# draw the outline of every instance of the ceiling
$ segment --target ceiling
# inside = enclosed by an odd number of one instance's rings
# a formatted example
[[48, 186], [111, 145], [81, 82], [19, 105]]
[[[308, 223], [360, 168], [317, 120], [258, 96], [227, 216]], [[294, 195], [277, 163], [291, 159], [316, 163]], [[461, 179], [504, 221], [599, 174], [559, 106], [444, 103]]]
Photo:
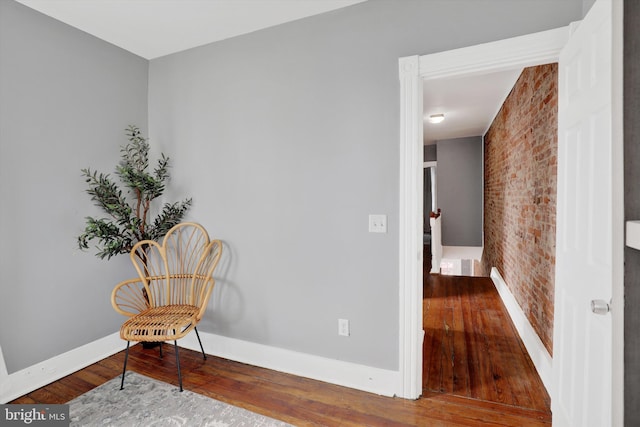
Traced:
[[365, 0], [15, 0], [29, 7], [147, 59], [151, 59], [288, 22], [352, 5]]
[[[303, 18], [356, 4], [366, 0], [15, 0], [31, 8], [149, 60], [177, 52]], [[425, 144], [432, 144], [438, 140], [483, 135], [489, 126], [522, 70], [504, 72], [460, 78], [440, 79], [424, 82], [424, 113], [427, 118], [430, 114], [445, 113], [445, 121], [439, 124], [432, 124], [425, 120], [424, 126]]]
[[425, 119], [434, 114], [445, 114], [445, 120], [437, 124], [431, 124], [428, 120], [424, 120], [424, 141], [426, 145], [434, 143], [439, 140], [484, 135], [520, 75], [522, 68], [486, 74], [424, 81], [423, 88], [424, 102], [423, 106]]

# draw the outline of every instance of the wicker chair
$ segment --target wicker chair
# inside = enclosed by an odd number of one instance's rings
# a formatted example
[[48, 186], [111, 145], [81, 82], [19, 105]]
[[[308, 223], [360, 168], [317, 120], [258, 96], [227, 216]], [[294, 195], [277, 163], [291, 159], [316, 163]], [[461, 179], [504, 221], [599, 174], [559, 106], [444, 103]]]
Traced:
[[196, 326], [203, 316], [215, 282], [212, 276], [221, 255], [222, 247], [220, 240], [210, 240], [206, 230], [197, 223], [181, 223], [170, 229], [164, 238], [162, 244], [150, 240], [140, 241], [133, 247], [130, 256], [140, 278], [123, 281], [114, 288], [111, 299], [114, 310], [130, 318], [121, 326], [120, 335], [127, 343], [121, 385], [123, 390], [130, 343], [131, 341], [160, 343], [160, 357], [162, 357], [162, 342], [166, 340], [174, 341], [180, 391], [183, 391], [177, 340], [195, 330], [204, 358], [206, 357]]

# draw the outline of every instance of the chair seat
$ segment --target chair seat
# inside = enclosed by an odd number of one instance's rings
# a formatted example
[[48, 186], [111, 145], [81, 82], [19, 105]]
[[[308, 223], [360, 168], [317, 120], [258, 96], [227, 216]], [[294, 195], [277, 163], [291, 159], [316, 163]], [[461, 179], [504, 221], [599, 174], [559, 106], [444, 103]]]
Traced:
[[145, 310], [127, 320], [122, 326], [120, 332], [121, 338], [128, 341], [149, 342], [154, 342], [179, 339], [185, 335], [194, 327], [197, 322], [196, 317], [201, 308], [191, 305], [164, 305], [166, 306], [155, 307]]

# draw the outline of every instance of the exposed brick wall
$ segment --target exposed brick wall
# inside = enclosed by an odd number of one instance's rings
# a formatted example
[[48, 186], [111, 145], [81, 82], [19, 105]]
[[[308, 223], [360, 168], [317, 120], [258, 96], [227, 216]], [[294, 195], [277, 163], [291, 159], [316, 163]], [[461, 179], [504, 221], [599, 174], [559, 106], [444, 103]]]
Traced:
[[483, 269], [488, 274], [493, 266], [497, 268], [548, 351], [552, 354], [555, 250], [557, 147], [557, 64], [525, 68], [485, 136], [484, 242]]

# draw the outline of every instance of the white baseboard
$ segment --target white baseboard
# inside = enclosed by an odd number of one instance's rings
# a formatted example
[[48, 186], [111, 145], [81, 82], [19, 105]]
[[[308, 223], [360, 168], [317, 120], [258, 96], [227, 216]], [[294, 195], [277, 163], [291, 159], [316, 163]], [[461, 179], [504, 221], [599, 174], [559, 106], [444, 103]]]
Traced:
[[[259, 344], [204, 332], [200, 333], [206, 353], [235, 361], [347, 387], [386, 396], [402, 396], [402, 384], [400, 372], [377, 368]], [[0, 403], [5, 403], [61, 378], [122, 350], [124, 345], [117, 332], [108, 336], [9, 375], [2, 375], [6, 370], [3, 362], [0, 366]], [[551, 391], [552, 369], [552, 359], [496, 268], [492, 268], [491, 277], [530, 356], [547, 390]], [[179, 341], [180, 346], [197, 351], [201, 351], [196, 337], [193, 333]]]
[[[199, 331], [206, 353], [227, 359], [308, 378], [377, 394], [387, 396], [401, 396], [401, 377], [399, 371], [392, 371], [293, 351], [259, 344]], [[179, 342], [180, 346], [201, 352], [196, 335], [191, 333]]]
[[5, 403], [1, 398], [5, 395], [5, 391], [8, 391], [8, 383], [9, 385], [8, 377], [8, 373], [4, 359], [1, 346], [0, 348], [0, 403]]
[[525, 346], [548, 393], [551, 394], [552, 384], [552, 358], [530, 323], [497, 269], [494, 266], [491, 271], [491, 278], [498, 291], [505, 306]]
[[462, 259], [481, 260], [483, 252], [483, 246], [476, 247], [476, 246], [471, 247], [469, 246], [442, 246], [442, 259]]
[[[392, 396], [401, 394], [401, 384], [399, 371], [386, 370], [263, 345], [212, 334], [200, 332], [206, 353], [220, 357], [253, 365], [382, 395]], [[125, 344], [117, 332], [108, 336], [6, 376], [0, 376], [0, 403], [5, 403], [61, 378], [124, 349]], [[192, 333], [179, 341], [179, 346], [200, 352], [200, 348], [195, 334]]]
[[110, 335], [21, 370], [5, 376], [0, 376], [0, 403], [6, 403], [87, 366], [124, 349], [124, 341], [120, 339], [118, 332]]
[[2, 349], [0, 346], [0, 381], [6, 377], [8, 376], [8, 371], [7, 373], [6, 365], [4, 361], [3, 352], [2, 354]]

